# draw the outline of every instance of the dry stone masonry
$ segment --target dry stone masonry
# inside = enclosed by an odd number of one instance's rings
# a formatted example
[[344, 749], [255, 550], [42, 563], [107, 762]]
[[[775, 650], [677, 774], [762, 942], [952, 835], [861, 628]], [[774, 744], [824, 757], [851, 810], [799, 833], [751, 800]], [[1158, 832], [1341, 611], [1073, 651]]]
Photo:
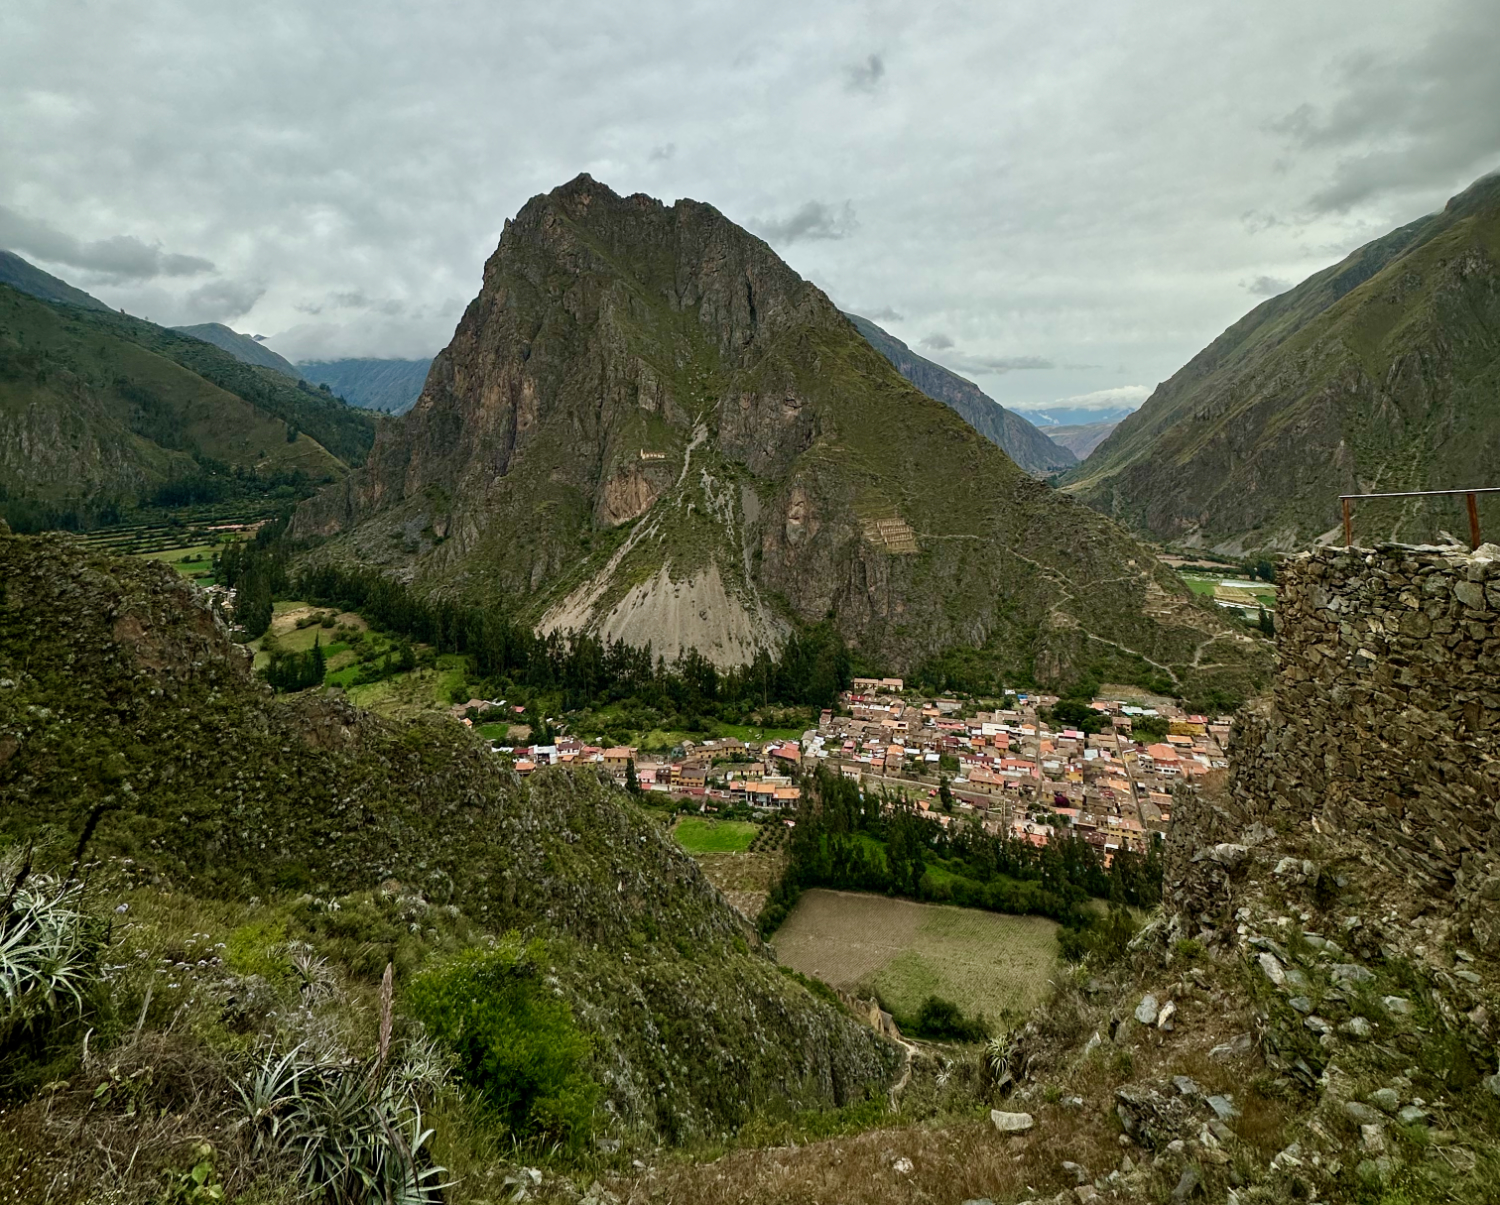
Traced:
[[[1278, 613], [1278, 667], [1270, 699], [1240, 715], [1231, 741], [1232, 803], [1216, 831], [1194, 836], [1233, 842], [1248, 824], [1279, 828], [1305, 822], [1355, 857], [1374, 861], [1419, 890], [1454, 895], [1482, 947], [1500, 950], [1500, 923], [1493, 919], [1500, 891], [1500, 547], [1487, 543], [1472, 553], [1445, 547], [1381, 545], [1373, 549], [1322, 550], [1290, 559], [1283, 571]], [[1232, 861], [1232, 853], [1218, 847], [1208, 863]]]

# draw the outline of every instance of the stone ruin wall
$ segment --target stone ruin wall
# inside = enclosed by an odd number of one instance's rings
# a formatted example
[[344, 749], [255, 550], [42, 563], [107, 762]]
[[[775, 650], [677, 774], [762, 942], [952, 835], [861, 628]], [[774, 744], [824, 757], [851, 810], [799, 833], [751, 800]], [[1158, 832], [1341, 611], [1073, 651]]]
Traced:
[[1373, 549], [1324, 549], [1284, 562], [1277, 614], [1277, 668], [1270, 696], [1244, 709], [1236, 719], [1230, 749], [1229, 795], [1185, 809], [1188, 824], [1168, 840], [1168, 903], [1208, 924], [1217, 919], [1218, 888], [1227, 885], [1236, 855], [1227, 843], [1252, 845], [1272, 831], [1308, 824], [1329, 847], [1352, 859], [1373, 863], [1420, 892], [1451, 899], [1479, 945], [1500, 953], [1500, 547], [1486, 544], [1473, 553], [1450, 548], [1380, 545]]

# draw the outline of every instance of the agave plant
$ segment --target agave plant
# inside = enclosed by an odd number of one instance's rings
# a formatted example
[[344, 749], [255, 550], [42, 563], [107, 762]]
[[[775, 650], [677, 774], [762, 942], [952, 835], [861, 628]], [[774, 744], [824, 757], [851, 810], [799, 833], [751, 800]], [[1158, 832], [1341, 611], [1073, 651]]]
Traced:
[[304, 1045], [280, 1054], [267, 1050], [237, 1087], [253, 1150], [258, 1154], [289, 1154], [297, 1161], [299, 1178], [312, 1190], [341, 1205], [424, 1205], [441, 1199], [440, 1168], [430, 1162], [425, 1149], [433, 1133], [423, 1125], [421, 1100], [442, 1084], [447, 1071], [427, 1044], [413, 1043], [391, 1059], [337, 1059], [317, 1055]]
[[28, 863], [16, 866], [13, 859], [6, 859], [0, 881], [11, 883], [0, 901], [0, 1033], [35, 1017], [72, 1008], [82, 1011], [94, 964], [95, 924], [78, 907], [83, 885], [30, 870]]

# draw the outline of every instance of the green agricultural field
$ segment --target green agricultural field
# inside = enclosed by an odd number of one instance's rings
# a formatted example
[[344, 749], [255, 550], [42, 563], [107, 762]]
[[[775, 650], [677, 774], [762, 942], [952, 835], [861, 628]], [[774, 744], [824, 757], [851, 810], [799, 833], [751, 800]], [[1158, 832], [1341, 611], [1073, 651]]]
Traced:
[[850, 892], [815, 889], [807, 892], [772, 939], [782, 963], [844, 990], [876, 994], [897, 1014], [914, 1014], [925, 997], [933, 994], [957, 1003], [967, 1014], [984, 1014], [993, 1026], [1007, 1013], [1031, 1009], [1043, 1000], [1048, 979], [1057, 963], [1056, 923], [1041, 917], [1020, 917]]
[[673, 835], [686, 852], [693, 855], [742, 852], [748, 848], [760, 830], [759, 826], [744, 822], [688, 817], [681, 820], [673, 830]]

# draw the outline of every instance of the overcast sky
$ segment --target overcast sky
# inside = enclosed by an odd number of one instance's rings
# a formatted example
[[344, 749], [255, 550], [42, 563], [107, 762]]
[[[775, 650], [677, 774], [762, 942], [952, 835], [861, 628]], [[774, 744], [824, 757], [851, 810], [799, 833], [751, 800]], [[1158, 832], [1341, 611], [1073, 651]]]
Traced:
[[0, 31], [0, 243], [126, 310], [166, 323], [217, 321], [260, 334], [289, 357], [430, 355], [446, 343], [505, 221], [531, 196], [586, 170], [618, 191], [703, 199], [762, 235], [805, 277], [1010, 405], [1038, 408], [1071, 397], [1138, 400], [1250, 307], [1500, 167], [1500, 25], [1493, 0], [1330, 0], [1225, 4], [1190, 0], [882, 3], [508, 0], [412, 3], [4, 0]]

